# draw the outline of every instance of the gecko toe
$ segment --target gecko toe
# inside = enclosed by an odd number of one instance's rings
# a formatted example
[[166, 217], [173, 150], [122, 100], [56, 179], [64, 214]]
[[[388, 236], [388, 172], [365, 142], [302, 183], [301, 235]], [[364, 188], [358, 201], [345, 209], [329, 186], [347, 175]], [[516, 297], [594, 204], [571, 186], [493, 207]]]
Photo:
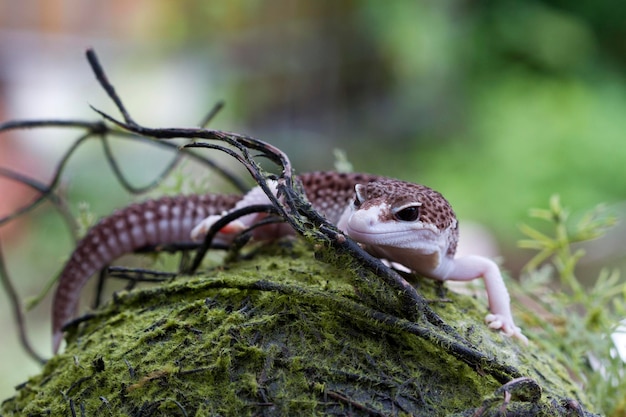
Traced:
[[485, 318], [485, 322], [487, 323], [489, 328], [497, 330], [503, 328], [504, 324], [502, 318], [497, 315], [492, 314], [488, 314]]
[[523, 335], [520, 328], [515, 325], [512, 320], [506, 318], [496, 314], [488, 314], [485, 318], [486, 324], [487, 322], [489, 328], [496, 330], [500, 330], [505, 336], [515, 338], [525, 345], [528, 345], [529, 342], [526, 336]]

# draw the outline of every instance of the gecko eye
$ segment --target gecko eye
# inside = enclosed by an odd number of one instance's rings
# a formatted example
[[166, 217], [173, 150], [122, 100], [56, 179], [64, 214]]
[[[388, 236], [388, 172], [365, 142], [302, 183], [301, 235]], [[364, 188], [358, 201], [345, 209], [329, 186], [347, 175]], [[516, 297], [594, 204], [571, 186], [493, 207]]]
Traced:
[[397, 220], [409, 222], [416, 221], [419, 217], [419, 206], [410, 206], [402, 209], [394, 213], [394, 215]]
[[365, 199], [364, 194], [365, 190], [363, 185], [362, 184], [359, 184], [355, 185], [355, 197], [353, 203], [354, 207], [358, 209], [362, 204]]

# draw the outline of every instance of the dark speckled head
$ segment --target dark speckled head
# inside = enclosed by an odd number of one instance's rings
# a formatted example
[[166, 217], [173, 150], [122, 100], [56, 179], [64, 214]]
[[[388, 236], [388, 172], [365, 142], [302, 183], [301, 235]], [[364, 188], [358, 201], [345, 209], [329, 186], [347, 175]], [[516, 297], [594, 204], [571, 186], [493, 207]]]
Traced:
[[441, 233], [449, 232], [448, 255], [455, 256], [458, 238], [458, 230], [456, 217], [452, 208], [446, 199], [439, 193], [425, 186], [394, 179], [367, 174], [357, 173], [313, 172], [298, 176], [306, 191], [307, 197], [311, 202], [327, 219], [336, 224], [347, 204], [352, 204], [356, 198], [355, 188], [358, 189], [364, 208], [384, 202], [390, 206], [389, 218], [380, 220], [393, 220], [394, 210], [413, 203], [418, 203], [419, 221], [435, 226]]
[[376, 205], [387, 205], [390, 210], [381, 212], [381, 221], [398, 221], [396, 216], [399, 211], [408, 207], [417, 207], [417, 221], [435, 226], [442, 233], [449, 232], [449, 242], [448, 255], [455, 255], [458, 238], [458, 228], [456, 216], [449, 202], [439, 193], [425, 186], [398, 180], [384, 178], [371, 182], [355, 186], [360, 205], [364, 209]]

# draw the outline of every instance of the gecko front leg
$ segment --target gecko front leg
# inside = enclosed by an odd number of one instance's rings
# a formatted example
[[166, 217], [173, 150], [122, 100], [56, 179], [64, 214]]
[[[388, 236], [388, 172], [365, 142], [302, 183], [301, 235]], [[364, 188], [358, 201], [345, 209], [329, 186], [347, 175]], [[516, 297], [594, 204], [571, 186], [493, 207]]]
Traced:
[[490, 328], [500, 330], [507, 336], [516, 338], [526, 344], [528, 343], [528, 339], [521, 333], [521, 329], [515, 325], [510, 308], [510, 297], [501, 274], [498, 266], [491, 260], [481, 256], [472, 255], [453, 259], [448, 258], [443, 262], [449, 265], [442, 265], [447, 272], [441, 279], [443, 280], [468, 281], [480, 278], [484, 279], [488, 300], [490, 313], [484, 318]]
[[424, 276], [443, 281], [449, 280], [467, 281], [483, 277], [485, 283], [491, 312], [485, 319], [490, 328], [501, 330], [508, 336], [514, 336], [526, 344], [528, 340], [514, 323], [510, 307], [510, 298], [498, 266], [493, 261], [480, 256], [454, 257], [458, 240], [458, 224], [452, 208], [442, 195], [427, 187], [395, 180], [382, 180], [355, 186], [355, 195], [353, 203], [347, 206], [336, 225], [349, 236], [363, 245], [365, 249], [373, 255], [402, 265]]

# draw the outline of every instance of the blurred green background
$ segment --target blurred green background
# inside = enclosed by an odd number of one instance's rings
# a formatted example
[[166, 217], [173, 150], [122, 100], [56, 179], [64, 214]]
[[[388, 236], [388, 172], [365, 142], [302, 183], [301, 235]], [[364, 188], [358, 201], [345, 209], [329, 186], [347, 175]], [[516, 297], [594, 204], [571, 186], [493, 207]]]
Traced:
[[[494, 236], [505, 265], [515, 275], [530, 255], [514, 248], [529, 207], [545, 206], [554, 192], [575, 212], [606, 201], [619, 214], [624, 211], [626, 147], [626, 8], [609, 1], [452, 1], [223, 1], [113, 0], [53, 0], [27, 3], [17, 0], [0, 0], [0, 115], [3, 120], [18, 118], [96, 118], [86, 104], [115, 112], [93, 78], [82, 54], [86, 47], [94, 46], [117, 89], [138, 122], [159, 127], [195, 125], [218, 99], [227, 104], [211, 127], [253, 135], [283, 148], [299, 171], [333, 168], [333, 149], [344, 149], [356, 169], [423, 183], [441, 191], [452, 203], [461, 222], [477, 222]], [[24, 296], [36, 294], [68, 255], [72, 245], [59, 220], [50, 210], [39, 210], [10, 229], [0, 228], [8, 264]], [[77, 154], [64, 175], [67, 196], [75, 213], [79, 202], [86, 200], [100, 217], [129, 200], [105, 166], [101, 148], [94, 144]], [[73, 132], [28, 131], [0, 135], [0, 164], [48, 181], [55, 163], [78, 135]], [[117, 145], [123, 167], [142, 183], [157, 175], [167, 157], [147, 157], [145, 147]], [[0, 398], [11, 396], [13, 386], [37, 370], [10, 340], [1, 347], [26, 365], [10, 361], [0, 369]], [[622, 230], [595, 249], [589, 276], [595, 278], [598, 266], [624, 261]], [[31, 330], [41, 352], [49, 352], [48, 307], [47, 303], [35, 311]], [[0, 185], [0, 215], [4, 215], [29, 199], [5, 180]], [[0, 321], [12, 340], [12, 323], [4, 294], [0, 294]]]

